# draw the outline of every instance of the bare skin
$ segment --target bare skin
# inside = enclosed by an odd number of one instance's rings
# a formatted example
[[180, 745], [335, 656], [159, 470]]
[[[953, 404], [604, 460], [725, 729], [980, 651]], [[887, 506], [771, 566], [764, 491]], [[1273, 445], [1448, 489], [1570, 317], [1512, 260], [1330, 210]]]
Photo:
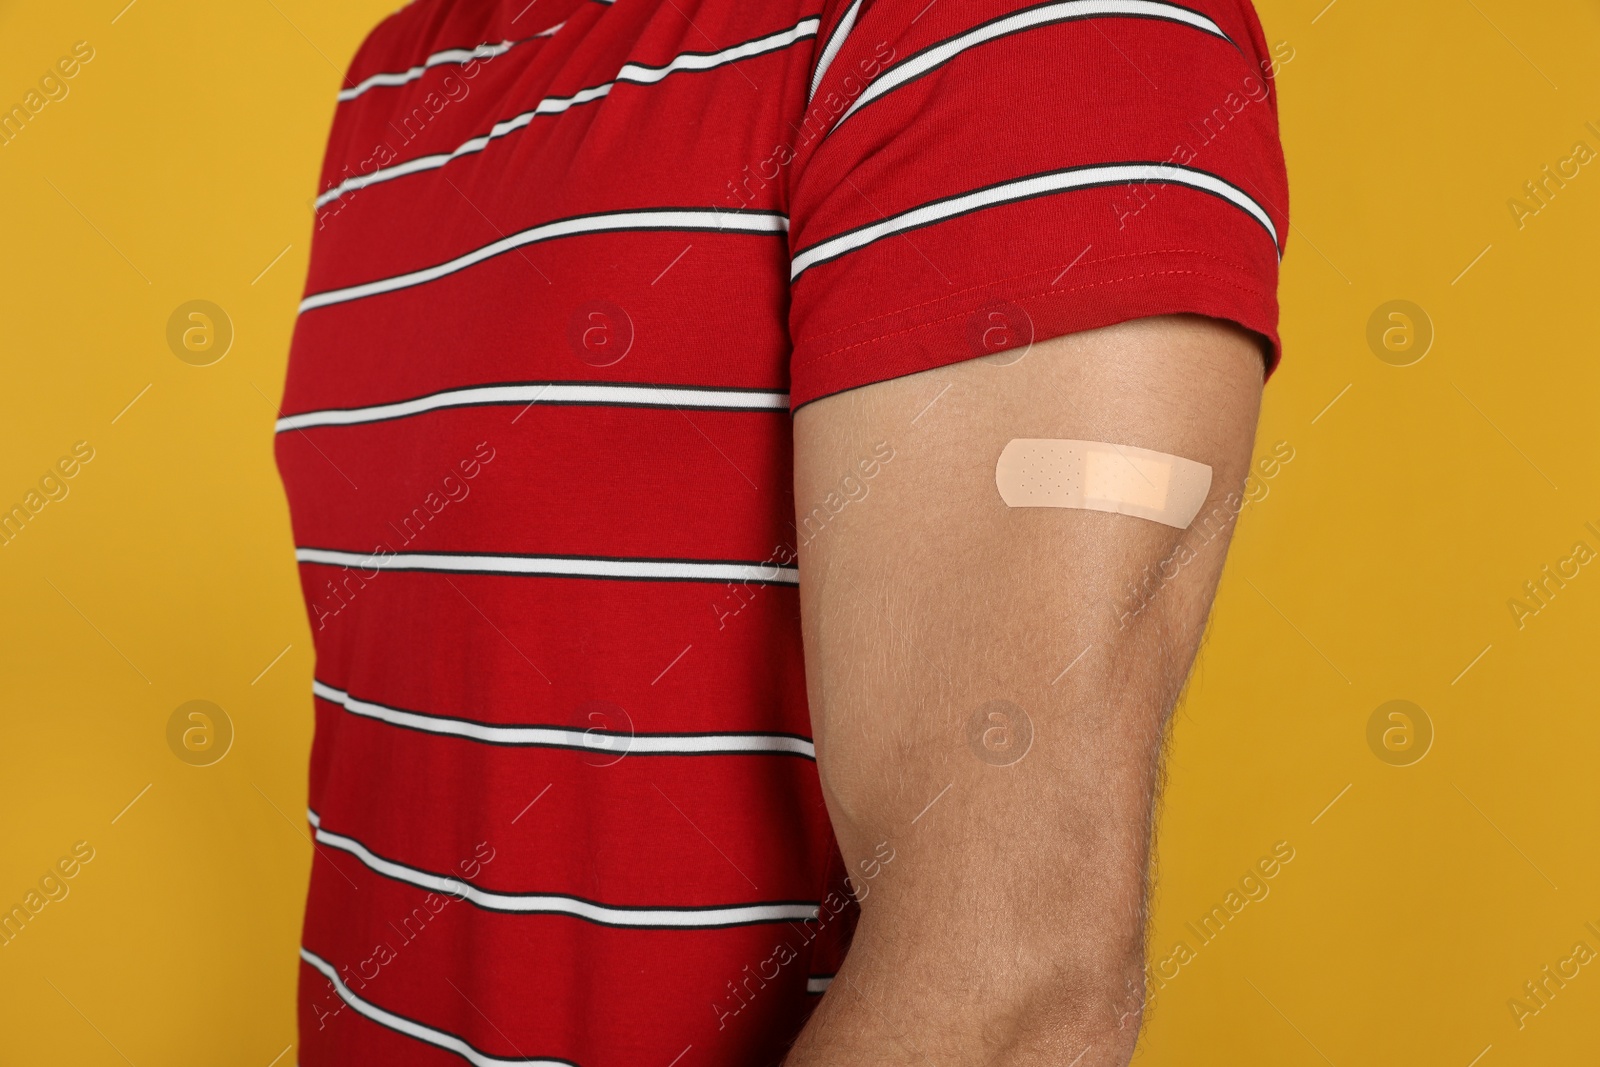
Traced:
[[[1040, 343], [1015, 365], [970, 361], [840, 394], [806, 406], [795, 419], [796, 493], [802, 516], [882, 441], [895, 451], [862, 498], [845, 507], [800, 549], [801, 593], [808, 686], [821, 780], [840, 846], [863, 899], [861, 920], [849, 958], [785, 1063], [790, 1067], [875, 1067], [969, 1065], [1107, 1067], [1129, 1063], [1142, 1012], [1147, 871], [1165, 725], [1198, 649], [1249, 465], [1263, 381], [1259, 342], [1231, 324], [1186, 315], [1140, 321]], [[1084, 439], [1134, 445], [1195, 459], [1214, 468], [1210, 499], [1189, 531], [1117, 514], [1046, 508], [1007, 509], [995, 490], [995, 459], [1012, 438]], [[1162, 562], [1173, 575], [1136, 614], [1128, 585]], [[999, 699], [1024, 710], [995, 718], [979, 709]]]

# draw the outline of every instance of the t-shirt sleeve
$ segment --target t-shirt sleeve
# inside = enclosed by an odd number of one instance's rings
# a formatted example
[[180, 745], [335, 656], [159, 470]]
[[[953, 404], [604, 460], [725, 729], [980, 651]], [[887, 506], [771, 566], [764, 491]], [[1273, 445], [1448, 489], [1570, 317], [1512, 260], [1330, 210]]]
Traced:
[[1067, 0], [1029, 5], [1010, 0], [858, 0], [824, 11], [809, 101], [789, 170], [792, 407], [848, 389], [1076, 332], [1152, 315], [1192, 313], [1233, 321], [1260, 336], [1269, 371], [1279, 359], [1276, 285], [1287, 226], [1287, 182], [1279, 138], [1273, 76], [1292, 53], [1272, 54], [1248, 0], [1204, 0], [1183, 5], [1152, 0]]

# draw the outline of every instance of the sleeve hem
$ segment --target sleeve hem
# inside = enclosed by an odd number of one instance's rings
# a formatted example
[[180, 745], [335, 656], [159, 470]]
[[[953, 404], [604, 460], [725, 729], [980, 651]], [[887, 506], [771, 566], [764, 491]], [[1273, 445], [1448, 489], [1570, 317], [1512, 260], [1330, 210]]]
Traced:
[[1000, 311], [1013, 326], [1022, 325], [1032, 342], [1157, 315], [1192, 313], [1234, 322], [1262, 338], [1269, 377], [1281, 358], [1275, 293], [1261, 287], [1250, 273], [1208, 252], [1168, 249], [1079, 264], [1069, 285], [1064, 283], [1073, 266], [1049, 279], [1033, 274], [944, 297], [833, 331], [797, 345], [792, 358], [791, 410], [824, 397], [870, 384], [995, 353], [979, 342], [985, 315]]

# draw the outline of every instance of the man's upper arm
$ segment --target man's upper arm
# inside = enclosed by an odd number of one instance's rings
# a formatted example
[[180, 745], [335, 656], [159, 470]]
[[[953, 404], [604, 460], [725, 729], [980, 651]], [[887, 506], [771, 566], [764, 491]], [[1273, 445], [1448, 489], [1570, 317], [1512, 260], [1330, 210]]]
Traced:
[[[1289, 220], [1272, 78], [1294, 52], [1269, 48], [1248, 0], [1089, 4], [988, 0], [929, 5], [922, 0], [823, 0], [812, 96], [784, 166], [791, 275], [789, 320], [801, 593], [808, 691], [824, 796], [863, 908], [851, 952], [789, 1059], [791, 1067], [956, 1063], [1125, 1064], [1138, 1015], [1144, 876], [1162, 723], [1195, 651], [1244, 478], [1262, 378], [1262, 352], [1277, 360], [1276, 274]], [[1116, 513], [1005, 506], [994, 476], [1005, 443], [1029, 437], [1101, 441], [1177, 455], [1213, 468], [1211, 497], [1190, 531]]]
[[[791, 1059], [792, 1064], [951, 1062], [1069, 1062], [1090, 1043], [1106, 1050], [1132, 1040], [1118, 1002], [1137, 1016], [1146, 857], [1162, 727], [1197, 647], [1247, 470], [1262, 380], [1259, 342], [1231, 324], [1188, 316], [1145, 320], [1042, 342], [1010, 366], [972, 360], [817, 400], [795, 415], [795, 458], [802, 608], [809, 696], [821, 778], [839, 842], [862, 899], [862, 919], [846, 966]], [[1187, 531], [1122, 514], [1054, 508], [1008, 508], [995, 488], [996, 459], [1013, 438], [1076, 439], [1137, 446], [1205, 463], [1214, 471], [1209, 498]], [[848, 475], [866, 487], [823, 524], [805, 522]], [[859, 460], [893, 454], [863, 482]], [[1091, 1052], [1079, 1065], [1117, 1062]]]

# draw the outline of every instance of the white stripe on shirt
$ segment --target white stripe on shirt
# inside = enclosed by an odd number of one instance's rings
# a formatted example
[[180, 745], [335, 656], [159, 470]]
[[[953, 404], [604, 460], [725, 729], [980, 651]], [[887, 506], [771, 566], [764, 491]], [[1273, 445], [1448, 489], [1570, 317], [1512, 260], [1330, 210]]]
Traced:
[[451, 553], [364, 553], [318, 548], [296, 547], [297, 562], [371, 570], [512, 574], [532, 576], [655, 580], [734, 582], [738, 581], [780, 585], [798, 585], [798, 568], [789, 564], [657, 559], [629, 559]]
[[853, 0], [830, 36], [818, 61], [808, 92], [808, 102], [815, 96], [826, 72], [831, 65], [852, 29], [858, 16], [862, 0]]
[[334, 966], [321, 957], [302, 946], [299, 957], [324, 976], [341, 999], [362, 1016], [388, 1029], [457, 1054], [476, 1067], [575, 1067], [571, 1060], [560, 1059], [522, 1058], [512, 1059], [489, 1056], [459, 1037], [381, 1008], [353, 992], [343, 980]]
[[994, 19], [918, 52], [885, 71], [871, 83], [833, 125], [835, 131], [857, 111], [903, 85], [948, 62], [964, 51], [995, 40], [1039, 27], [1067, 21], [1100, 17], [1132, 17], [1157, 19], [1185, 24], [1216, 36], [1232, 44], [1231, 38], [1212, 20], [1187, 8], [1157, 0], [1067, 0], [1035, 6]]
[[343, 707], [349, 713], [400, 727], [501, 745], [560, 748], [618, 755], [789, 754], [815, 759], [814, 742], [802, 737], [772, 733], [639, 734], [544, 725], [494, 724], [402, 709], [352, 697], [349, 693], [314, 679], [313, 692], [317, 697]]
[[807, 902], [787, 902], [687, 908], [613, 906], [562, 894], [506, 893], [484, 890], [464, 880], [424, 871], [379, 856], [354, 838], [331, 832], [318, 824], [313, 835], [318, 843], [347, 853], [378, 874], [403, 883], [468, 902], [486, 910], [509, 913], [563, 915], [598, 924], [617, 927], [668, 929], [711, 929], [767, 923], [815, 920], [820, 912], [818, 904]]
[[548, 404], [735, 411], [787, 411], [790, 395], [779, 392], [707, 387], [576, 382], [550, 382], [489, 385], [466, 387], [388, 403], [360, 407], [317, 410], [280, 417], [276, 423], [276, 433], [322, 426], [341, 426], [398, 419], [441, 409], [482, 406]]
[[887, 238], [945, 220], [1000, 205], [1077, 189], [1120, 184], [1170, 183], [1188, 186], [1219, 197], [1239, 207], [1261, 224], [1277, 246], [1279, 237], [1267, 212], [1243, 191], [1213, 174], [1173, 164], [1134, 163], [1072, 168], [1038, 174], [930, 202], [904, 212], [835, 236], [801, 250], [791, 261], [791, 283], [806, 270]]
[[394, 276], [352, 286], [311, 294], [303, 299], [298, 310], [302, 313], [319, 308], [424, 284], [449, 275], [522, 246], [575, 235], [604, 232], [658, 230], [759, 233], [786, 233], [789, 220], [779, 213], [710, 208], [669, 208], [629, 210], [560, 219], [519, 231], [440, 264]]
[[[432, 53], [421, 63], [403, 71], [375, 73], [353, 86], [342, 90], [336, 95], [340, 102], [353, 100], [373, 88], [401, 86], [419, 78], [428, 70], [439, 65], [463, 65], [474, 60], [489, 60], [504, 54], [525, 41], [506, 40], [496, 43], [484, 43], [472, 48], [451, 48]], [[561, 28], [559, 24], [528, 39], [551, 36]]]
[[411, 174], [442, 167], [454, 159], [482, 151], [492, 142], [526, 126], [538, 115], [557, 114], [607, 95], [618, 84], [653, 84], [678, 71], [703, 71], [782, 49], [817, 34], [818, 19], [813, 17], [801, 21], [793, 27], [713, 53], [684, 52], [660, 67], [626, 63], [611, 81], [583, 89], [569, 96], [544, 98], [532, 109], [494, 124], [488, 133], [471, 138], [451, 151], [423, 156], [348, 178], [319, 195], [313, 204], [319, 209], [351, 191]]

